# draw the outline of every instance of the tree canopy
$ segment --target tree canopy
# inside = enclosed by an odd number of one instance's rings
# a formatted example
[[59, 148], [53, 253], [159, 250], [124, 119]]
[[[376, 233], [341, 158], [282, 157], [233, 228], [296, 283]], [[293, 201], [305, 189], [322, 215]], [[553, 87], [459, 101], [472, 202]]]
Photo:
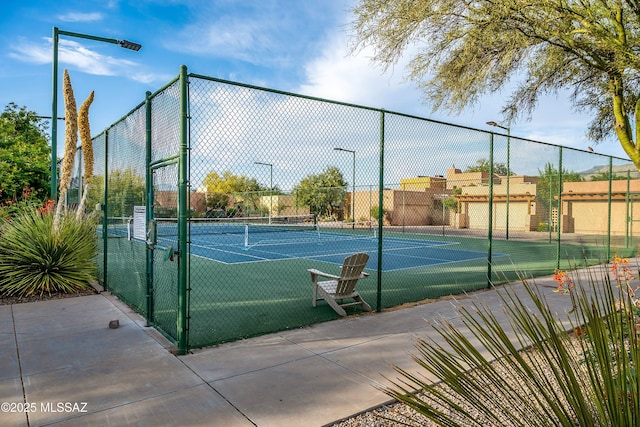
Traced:
[[207, 190], [207, 206], [214, 208], [227, 208], [231, 200], [231, 196], [234, 195], [234, 201], [248, 203], [250, 208], [257, 209], [259, 198], [267, 189], [259, 184], [255, 178], [249, 178], [244, 175], [235, 175], [230, 171], [226, 171], [221, 175], [214, 171], [212, 171], [204, 178], [203, 183]]
[[[145, 205], [145, 177], [140, 175], [132, 168], [118, 169], [109, 172], [108, 177], [108, 184], [107, 215], [110, 217], [129, 217], [133, 216], [134, 206]], [[94, 176], [87, 197], [87, 206], [92, 206], [103, 203], [104, 193], [104, 176]]]
[[408, 72], [409, 78], [417, 82], [435, 109], [443, 108], [453, 112], [459, 112], [478, 101], [480, 96], [516, 86], [503, 105], [502, 113], [508, 122], [524, 116], [528, 118], [542, 95], [568, 90], [575, 109], [591, 114], [592, 119], [587, 134], [593, 141], [601, 141], [610, 134], [615, 134], [626, 153], [636, 166], [640, 166], [640, 74], [640, 2], [633, 0], [485, 0], [463, 1], [441, 0], [361, 0], [353, 11], [354, 51], [367, 46], [374, 47], [373, 61], [388, 67], [397, 62], [410, 47], [413, 53]]
[[[490, 168], [490, 162], [486, 159], [479, 159], [476, 161], [476, 165], [472, 166], [466, 168], [464, 172], [482, 172], [489, 173], [491, 169]], [[495, 174], [506, 176], [508, 171], [507, 166], [503, 163], [495, 163], [493, 169]], [[513, 171], [511, 171], [511, 175], [514, 175]]]
[[46, 134], [46, 126], [36, 114], [25, 107], [19, 107], [15, 104], [10, 102], [0, 116], [0, 177], [0, 203], [12, 200], [17, 200], [27, 197], [46, 198], [50, 190], [50, 149], [48, 145]]
[[627, 180], [627, 177], [623, 175], [614, 174], [612, 175], [607, 171], [603, 172], [600, 172], [591, 176], [589, 181], [599, 181], [620, 180]]
[[[544, 169], [539, 169], [539, 179], [537, 183], [537, 193], [536, 200], [543, 210], [549, 211], [555, 202], [554, 199], [558, 197], [559, 193], [558, 185], [560, 178], [560, 172], [552, 163], [546, 163]], [[562, 169], [562, 182], [582, 182], [586, 180], [577, 172]]]
[[297, 206], [309, 206], [312, 213], [319, 215], [333, 215], [337, 207], [341, 205], [344, 199], [344, 189], [347, 184], [342, 174], [338, 168], [333, 166], [328, 166], [324, 171], [318, 174], [311, 174], [302, 179], [298, 185], [294, 186], [293, 190], [296, 197]]

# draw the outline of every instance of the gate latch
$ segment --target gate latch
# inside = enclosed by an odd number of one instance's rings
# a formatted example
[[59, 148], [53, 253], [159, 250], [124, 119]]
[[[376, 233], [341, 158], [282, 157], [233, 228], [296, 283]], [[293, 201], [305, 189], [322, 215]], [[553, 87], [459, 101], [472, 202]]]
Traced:
[[169, 246], [167, 249], [167, 253], [165, 257], [165, 260], [174, 261], [175, 259], [175, 257], [179, 256], [179, 251], [173, 248], [173, 245], [169, 245]]
[[155, 220], [151, 220], [148, 224], [146, 238], [146, 243], [148, 248], [152, 250], [154, 249], [157, 244], [157, 228], [156, 226], [157, 224]]

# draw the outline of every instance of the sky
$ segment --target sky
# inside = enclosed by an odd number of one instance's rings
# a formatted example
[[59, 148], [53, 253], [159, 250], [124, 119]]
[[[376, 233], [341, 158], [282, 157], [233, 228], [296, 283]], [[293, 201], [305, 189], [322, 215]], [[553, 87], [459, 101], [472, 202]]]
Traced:
[[[81, 0], [53, 1], [32, 0], [25, 2], [4, 2], [0, 8], [0, 102], [3, 107], [12, 102], [44, 116], [52, 116], [52, 27], [65, 31], [141, 43], [142, 49], [136, 52], [107, 43], [61, 35], [59, 45], [59, 73], [68, 68], [78, 105], [93, 89], [97, 95], [90, 112], [92, 134], [99, 133], [139, 104], [147, 91], [154, 92], [178, 75], [180, 66], [185, 64], [190, 72], [264, 87], [424, 117], [484, 130], [498, 130], [487, 125], [487, 120], [502, 123], [499, 113], [506, 93], [483, 97], [477, 104], [458, 115], [434, 111], [425, 103], [416, 83], [407, 80], [406, 57], [386, 72], [369, 60], [370, 49], [352, 53], [350, 31], [351, 11], [357, 0], [123, 0], [91, 1]], [[585, 131], [590, 118], [573, 112], [566, 95], [543, 97], [529, 121], [510, 123], [511, 134], [518, 137], [585, 150], [591, 145], [599, 153], [628, 158], [617, 141], [611, 139], [596, 145], [585, 138]], [[62, 155], [63, 126], [59, 125], [58, 156]], [[60, 79], [58, 115], [64, 116]]]

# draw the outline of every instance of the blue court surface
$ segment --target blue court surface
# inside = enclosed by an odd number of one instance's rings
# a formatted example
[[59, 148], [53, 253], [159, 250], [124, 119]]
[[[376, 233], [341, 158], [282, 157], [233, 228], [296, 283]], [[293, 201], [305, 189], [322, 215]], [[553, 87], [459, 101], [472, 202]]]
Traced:
[[[248, 236], [241, 234], [200, 235], [196, 234], [191, 236], [191, 254], [196, 256], [231, 265], [292, 259], [311, 259], [341, 265], [345, 257], [357, 252], [367, 252], [370, 256], [369, 266], [376, 266], [378, 261], [378, 239], [374, 237], [328, 233], [317, 234], [308, 232], [300, 232], [297, 236], [290, 232], [285, 234]], [[382, 270], [387, 272], [459, 262], [466, 262], [474, 260], [486, 260], [487, 253], [463, 249], [458, 242], [448, 242], [389, 237], [384, 237], [382, 251], [383, 255]], [[159, 246], [176, 246], [175, 240], [159, 238], [158, 242]], [[494, 254], [494, 256], [502, 256], [505, 254]]]

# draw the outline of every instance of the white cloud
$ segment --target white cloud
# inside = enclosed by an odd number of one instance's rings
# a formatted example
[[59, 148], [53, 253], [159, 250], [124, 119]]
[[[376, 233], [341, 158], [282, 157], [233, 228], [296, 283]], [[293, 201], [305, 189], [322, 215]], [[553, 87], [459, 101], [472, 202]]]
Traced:
[[19, 39], [18, 42], [11, 47], [12, 51], [7, 55], [10, 57], [20, 61], [35, 64], [43, 64], [50, 63], [52, 59], [51, 48], [42, 45], [38, 45], [27, 42], [23, 39]]
[[70, 12], [70, 13], [59, 15], [56, 18], [61, 21], [66, 22], [93, 22], [102, 20], [103, 18], [102, 14], [96, 12], [90, 13]]
[[[407, 63], [414, 51], [409, 50], [393, 68], [383, 73], [380, 67], [370, 63], [371, 50], [364, 50], [355, 55], [349, 55], [347, 37], [343, 34], [327, 38], [320, 54], [305, 65], [306, 81], [296, 90], [307, 95], [400, 112], [479, 129], [499, 131], [486, 125], [487, 121], [501, 121], [500, 111], [509, 92], [508, 87], [499, 93], [482, 97], [477, 104], [468, 108], [459, 115], [453, 115], [443, 111], [432, 112], [430, 106], [425, 104], [420, 91], [415, 84], [405, 79]], [[591, 118], [587, 115], [574, 112], [568, 94], [561, 93], [557, 96], [551, 95], [541, 97], [537, 108], [533, 113], [530, 121], [521, 120], [510, 124], [512, 135], [537, 141], [585, 150], [588, 145], [595, 145], [586, 139], [586, 131]], [[596, 151], [625, 158], [627, 157], [617, 141], [613, 138], [595, 146]]]
[[298, 89], [302, 94], [378, 108], [392, 109], [412, 114], [420, 111], [424, 113], [428, 109], [421, 102], [419, 93], [413, 84], [405, 81], [404, 76], [406, 61], [402, 61], [392, 69], [384, 73], [382, 69], [372, 64], [370, 60], [371, 51], [366, 49], [355, 55], [350, 54], [347, 40], [345, 34], [341, 34], [328, 38], [320, 56], [305, 64], [307, 82]]
[[272, 0], [263, 0], [259, 2], [231, 2], [227, 0], [212, 0], [205, 2], [186, 2], [191, 18], [187, 24], [173, 32], [177, 35], [169, 40], [164, 41], [165, 47], [173, 51], [229, 61], [240, 61], [250, 64], [270, 68], [282, 74], [298, 68], [315, 49], [317, 41], [316, 35], [325, 29], [326, 25], [335, 26], [334, 21], [340, 2], [327, 2], [320, 7], [311, 2]]
[[[71, 40], [60, 38], [58, 46], [58, 61], [60, 65], [70, 66], [88, 74], [112, 76], [120, 75], [142, 83], [165, 82], [174, 76], [152, 74], [140, 70], [141, 66], [134, 61], [112, 57], [87, 48], [81, 43]], [[52, 60], [51, 45], [51, 38], [44, 38], [48, 42], [37, 44], [22, 40], [15, 45], [9, 56], [20, 61], [35, 64], [50, 64]]]
[[141, 83], [149, 85], [153, 83], [165, 83], [176, 77], [175, 74], [156, 74], [152, 73], [138, 72], [135, 71], [127, 75], [130, 79], [135, 81]]
[[192, 33], [200, 42], [187, 45], [182, 47], [194, 53], [215, 53], [222, 56], [251, 61], [253, 51], [268, 51], [270, 43], [265, 35], [267, 22], [259, 20], [250, 20], [234, 18], [213, 22], [195, 24], [185, 28], [184, 33]]
[[123, 70], [129, 69], [137, 64], [132, 61], [119, 59], [101, 54], [86, 48], [78, 42], [66, 40], [60, 40], [58, 49], [59, 63], [66, 63], [75, 66], [84, 72], [96, 75], [119, 75]]
[[[192, 179], [196, 187], [209, 170], [230, 171], [251, 176], [264, 176], [264, 168], [254, 165], [256, 161], [273, 164], [274, 177], [281, 189], [289, 189], [307, 174], [319, 172], [328, 165], [335, 165], [347, 174], [351, 171], [350, 157], [333, 151], [334, 146], [357, 150], [356, 184], [361, 185], [375, 185], [379, 178], [379, 113], [341, 106], [212, 83], [191, 85], [192, 145]], [[384, 74], [370, 64], [366, 55], [349, 56], [346, 41], [337, 36], [328, 39], [320, 55], [305, 66], [306, 83], [293, 90], [306, 95], [423, 116], [427, 109], [420, 101], [420, 92], [402, 79], [404, 63], [398, 64], [394, 73]], [[478, 159], [488, 158], [490, 139], [489, 133], [454, 127], [388, 114], [385, 126], [385, 185], [397, 185], [402, 177], [444, 174], [452, 164], [462, 168], [474, 165]], [[514, 140], [510, 166], [519, 173], [536, 174], [546, 161], [557, 159], [557, 148], [538, 144], [517, 144]], [[475, 111], [464, 116], [456, 123], [485, 130], [493, 130], [484, 122], [498, 119], [500, 96], [484, 98]], [[559, 102], [549, 104], [545, 120], [537, 118], [549, 136], [574, 135], [581, 122], [579, 118], [568, 120], [554, 130], [554, 120], [568, 109]], [[507, 157], [505, 137], [499, 135], [496, 139], [496, 162], [504, 162]], [[572, 153], [571, 158], [582, 159], [579, 154]], [[445, 117], [442, 121], [453, 122]]]

